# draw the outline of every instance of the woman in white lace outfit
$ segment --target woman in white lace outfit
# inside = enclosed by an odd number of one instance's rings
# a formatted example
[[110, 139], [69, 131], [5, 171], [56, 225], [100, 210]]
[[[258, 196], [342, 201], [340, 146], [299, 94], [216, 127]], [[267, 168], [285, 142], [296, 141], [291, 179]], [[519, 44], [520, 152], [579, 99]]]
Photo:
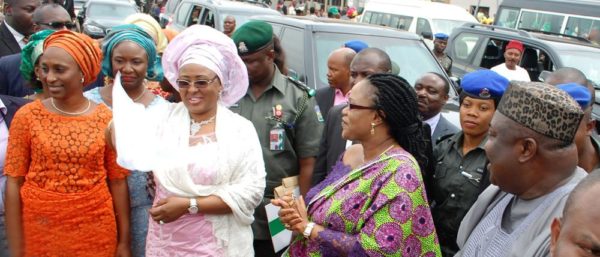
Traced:
[[265, 183], [265, 173], [260, 144], [255, 130], [251, 122], [229, 111], [227, 107], [235, 103], [246, 93], [248, 86], [247, 72], [232, 40], [220, 32], [206, 26], [195, 25], [182, 32], [168, 46], [164, 53], [162, 62], [165, 76], [182, 96], [182, 103], [152, 106], [147, 108], [135, 103], [128, 97], [120, 84], [120, 75], [116, 76], [113, 91], [113, 126], [111, 131], [115, 140], [120, 165], [128, 169], [153, 170], [156, 184], [156, 195], [153, 206], [150, 210], [150, 222], [146, 245], [146, 256], [253, 256], [253, 237], [251, 227], [254, 209], [262, 199]]

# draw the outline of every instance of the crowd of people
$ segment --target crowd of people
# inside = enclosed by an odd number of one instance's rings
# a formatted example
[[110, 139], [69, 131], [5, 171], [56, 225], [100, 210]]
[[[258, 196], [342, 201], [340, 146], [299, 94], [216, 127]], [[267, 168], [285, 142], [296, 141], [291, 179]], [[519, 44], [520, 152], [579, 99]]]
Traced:
[[[523, 44], [515, 40], [507, 44], [504, 63], [493, 68], [474, 71], [462, 77], [459, 104], [460, 123], [454, 126], [442, 112], [450, 96], [451, 85], [443, 74], [428, 72], [413, 82], [394, 74], [390, 55], [359, 40], [350, 40], [331, 52], [327, 61], [329, 86], [314, 91], [287, 74], [283, 49], [268, 23], [252, 20], [236, 28], [234, 17], [225, 19], [226, 32], [195, 24], [180, 33], [162, 30], [152, 16], [138, 13], [126, 19], [126, 24], [113, 27], [101, 42], [71, 30], [70, 15], [60, 4], [25, 0], [7, 0], [10, 15], [0, 27], [0, 41], [6, 45], [0, 53], [0, 156], [2, 201], [0, 207], [0, 256], [451, 256], [587, 256], [597, 254], [600, 232], [593, 220], [599, 215], [590, 203], [600, 186], [600, 143], [593, 135], [596, 124], [591, 116], [595, 95], [593, 84], [576, 68], [560, 68], [539, 83], [518, 76]], [[294, 233], [287, 247], [276, 253], [271, 237], [278, 224]], [[276, 196], [274, 190], [287, 178], [298, 176], [299, 194], [290, 192]], [[444, 51], [447, 35], [435, 35], [435, 57], [446, 68]], [[267, 217], [266, 205], [279, 206], [277, 225]]]

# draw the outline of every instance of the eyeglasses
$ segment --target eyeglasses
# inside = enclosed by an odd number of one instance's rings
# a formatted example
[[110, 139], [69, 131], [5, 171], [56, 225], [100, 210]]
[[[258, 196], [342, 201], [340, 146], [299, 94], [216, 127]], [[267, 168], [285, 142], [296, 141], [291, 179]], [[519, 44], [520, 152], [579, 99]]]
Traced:
[[376, 110], [376, 107], [372, 107], [364, 106], [348, 103], [348, 106], [349, 110], [354, 110], [352, 109], [361, 110]]
[[39, 25], [43, 25], [51, 27], [55, 29], [61, 29], [66, 27], [68, 30], [72, 29], [76, 27], [76, 24], [72, 22], [50, 22], [48, 23], [36, 23]]
[[187, 89], [193, 84], [195, 88], [199, 89], [204, 88], [205, 88], [210, 84], [214, 82], [218, 77], [219, 76], [215, 76], [215, 77], [209, 80], [203, 79], [192, 81], [191, 81], [180, 79], [176, 81], [177, 85], [180, 89]]

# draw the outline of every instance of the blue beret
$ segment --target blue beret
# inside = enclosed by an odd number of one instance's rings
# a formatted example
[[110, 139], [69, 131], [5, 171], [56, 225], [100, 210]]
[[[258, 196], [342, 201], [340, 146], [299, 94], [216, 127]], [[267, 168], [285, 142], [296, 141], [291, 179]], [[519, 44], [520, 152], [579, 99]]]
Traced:
[[585, 109], [590, 104], [591, 100], [591, 95], [587, 87], [580, 84], [574, 83], [566, 83], [568, 84], [563, 84], [557, 85], [558, 88], [566, 92], [579, 104], [582, 109]]
[[501, 98], [507, 88], [509, 84], [509, 80], [495, 72], [487, 69], [482, 69], [466, 74], [463, 78], [461, 82], [461, 87], [464, 93], [468, 96], [473, 98], [482, 99], [496, 99]]
[[365, 42], [358, 40], [354, 40], [344, 43], [344, 47], [349, 48], [353, 50], [357, 53], [358, 53], [364, 49], [368, 48], [369, 46]]
[[446, 40], [450, 37], [447, 34], [443, 33], [437, 33], [434, 35], [435, 39]]

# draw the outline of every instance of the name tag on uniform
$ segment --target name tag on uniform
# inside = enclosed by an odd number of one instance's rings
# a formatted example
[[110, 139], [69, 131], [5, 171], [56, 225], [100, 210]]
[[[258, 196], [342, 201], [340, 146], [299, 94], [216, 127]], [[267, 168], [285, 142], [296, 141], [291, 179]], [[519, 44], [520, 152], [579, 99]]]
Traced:
[[323, 123], [325, 121], [318, 105], [314, 106], [315, 112], [317, 116], [318, 121], [321, 123]]
[[285, 132], [285, 131], [282, 127], [278, 126], [276, 126], [270, 130], [270, 150], [273, 151], [279, 151], [284, 150]]

